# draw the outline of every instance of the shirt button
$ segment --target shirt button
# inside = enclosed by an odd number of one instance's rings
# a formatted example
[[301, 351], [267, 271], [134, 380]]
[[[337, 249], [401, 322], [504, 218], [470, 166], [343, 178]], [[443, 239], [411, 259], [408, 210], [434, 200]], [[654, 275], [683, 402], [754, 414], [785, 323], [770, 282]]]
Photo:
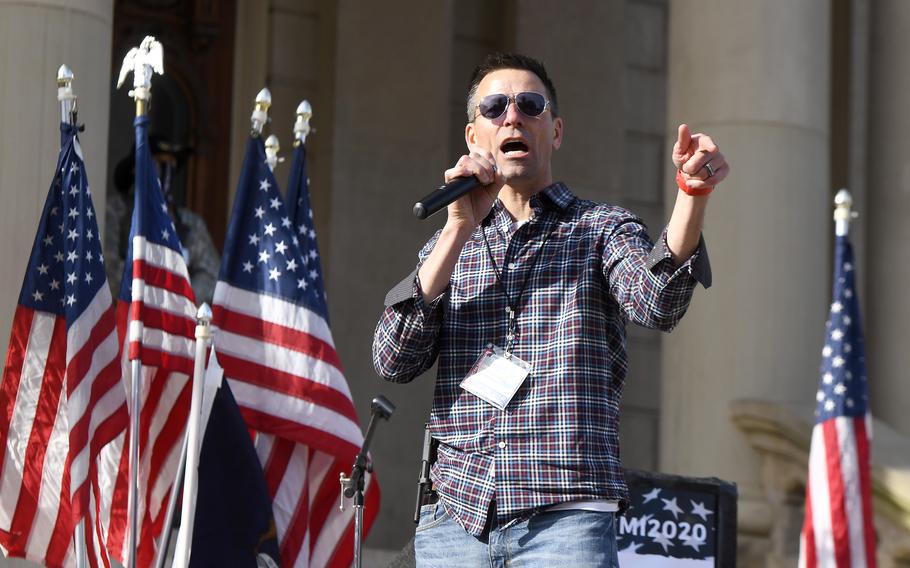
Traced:
[[510, 262], [507, 266], [509, 270], [513, 270], [516, 268], [516, 264], [514, 262]]
[[498, 443], [498, 447], [501, 449], [503, 449], [507, 446], [506, 442], [502, 441]]

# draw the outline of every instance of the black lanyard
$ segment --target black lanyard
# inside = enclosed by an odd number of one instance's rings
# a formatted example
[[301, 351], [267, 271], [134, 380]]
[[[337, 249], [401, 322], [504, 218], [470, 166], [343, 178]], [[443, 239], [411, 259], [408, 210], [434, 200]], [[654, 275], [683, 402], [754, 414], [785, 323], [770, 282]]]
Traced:
[[[523, 296], [532, 273], [538, 261], [547, 242], [561, 220], [563, 214], [559, 213], [553, 225], [547, 233], [533, 258], [523, 281], [517, 297], [514, 301], [508, 292], [503, 279], [504, 271], [500, 271], [493, 254], [485, 232], [481, 232], [496, 276], [507, 302], [507, 311], [509, 318], [507, 336], [506, 354], [510, 354], [514, 346], [515, 341], [518, 336], [517, 317]], [[508, 251], [508, 244], [506, 244], [506, 254]], [[515, 236], [513, 232], [512, 239]]]

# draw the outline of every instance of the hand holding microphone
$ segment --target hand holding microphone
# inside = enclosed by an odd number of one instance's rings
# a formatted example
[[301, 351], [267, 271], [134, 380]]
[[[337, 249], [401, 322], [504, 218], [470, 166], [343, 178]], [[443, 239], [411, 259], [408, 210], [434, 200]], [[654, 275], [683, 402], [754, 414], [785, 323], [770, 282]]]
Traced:
[[442, 186], [429, 194], [415, 204], [413, 214], [422, 220], [449, 205], [449, 221], [473, 228], [488, 214], [498, 194], [500, 184], [495, 184], [498, 176], [492, 154], [484, 150], [473, 149], [470, 155], [463, 155], [454, 166], [445, 172], [446, 185]]

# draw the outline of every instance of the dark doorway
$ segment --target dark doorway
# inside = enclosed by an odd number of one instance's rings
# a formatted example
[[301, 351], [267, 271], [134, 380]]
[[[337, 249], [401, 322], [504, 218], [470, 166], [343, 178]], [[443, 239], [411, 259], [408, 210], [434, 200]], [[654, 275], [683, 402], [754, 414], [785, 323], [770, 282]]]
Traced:
[[[228, 198], [229, 154], [234, 32], [236, 8], [234, 0], [117, 0], [115, 4], [112, 49], [112, 76], [117, 78], [124, 55], [131, 48], [137, 46], [145, 35], [152, 35], [164, 45], [165, 75], [153, 77], [150, 133], [177, 145], [192, 148], [187, 159], [171, 181], [174, 202], [200, 215], [206, 223], [216, 246], [220, 251], [225, 237]], [[134, 103], [127, 95], [128, 85], [118, 90], [112, 85], [110, 104], [109, 161], [108, 186], [112, 192], [118, 191], [113, 178], [116, 165], [129, 154], [133, 146]]]

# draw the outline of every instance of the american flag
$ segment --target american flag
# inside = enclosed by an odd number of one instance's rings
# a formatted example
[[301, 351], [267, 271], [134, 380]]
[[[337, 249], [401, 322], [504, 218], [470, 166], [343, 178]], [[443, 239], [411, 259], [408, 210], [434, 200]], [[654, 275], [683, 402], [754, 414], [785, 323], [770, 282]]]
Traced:
[[0, 390], [0, 447], [4, 450], [0, 466], [0, 542], [6, 555], [24, 557], [49, 566], [75, 566], [74, 531], [79, 520], [86, 519], [85, 534], [88, 557], [94, 567], [104, 548], [92, 539], [94, 511], [91, 488], [97, 475], [95, 461], [100, 449], [127, 427], [126, 395], [122, 387], [115, 313], [105, 274], [96, 217], [76, 127], [61, 123], [61, 150], [30, 257], [14, 318]]
[[[352, 511], [338, 512], [339, 473], [349, 470], [363, 440], [359, 424], [328, 325], [324, 290], [310, 207], [297, 207], [295, 219], [289, 215], [267, 162], [261, 137], [249, 138], [214, 299], [214, 320], [219, 357], [247, 425], [259, 432], [256, 446], [272, 498], [283, 567], [349, 566], [352, 556]], [[369, 479], [366, 495], [365, 526], [369, 526], [378, 509], [378, 486]], [[298, 171], [297, 179], [306, 184], [306, 174]], [[294, 169], [305, 166], [295, 157]], [[305, 186], [295, 194], [304, 195]]]
[[[195, 301], [181, 245], [166, 205], [148, 143], [149, 117], [143, 116], [135, 119], [136, 157], [135, 195], [130, 240], [119, 297], [118, 318], [124, 350], [122, 362], [127, 392], [130, 387], [132, 360], [140, 360], [139, 494], [137, 500], [139, 527], [137, 566], [144, 567], [153, 563], [156, 550], [155, 539], [160, 535], [179, 464], [184, 432], [189, 412], [195, 345]], [[101, 477], [102, 494], [102, 525], [108, 527], [106, 542], [111, 555], [126, 563], [132, 536], [128, 532], [127, 502], [129, 471], [129, 433], [118, 438], [102, 456], [106, 466]]]
[[838, 236], [836, 242], [833, 295], [822, 354], [821, 378], [817, 394], [816, 421], [812, 434], [804, 522], [801, 538], [799, 566], [807, 568], [824, 567], [851, 568], [875, 566], [875, 541], [871, 497], [870, 460], [871, 418], [869, 413], [867, 375], [859, 308], [854, 281], [853, 251], [847, 236]]

